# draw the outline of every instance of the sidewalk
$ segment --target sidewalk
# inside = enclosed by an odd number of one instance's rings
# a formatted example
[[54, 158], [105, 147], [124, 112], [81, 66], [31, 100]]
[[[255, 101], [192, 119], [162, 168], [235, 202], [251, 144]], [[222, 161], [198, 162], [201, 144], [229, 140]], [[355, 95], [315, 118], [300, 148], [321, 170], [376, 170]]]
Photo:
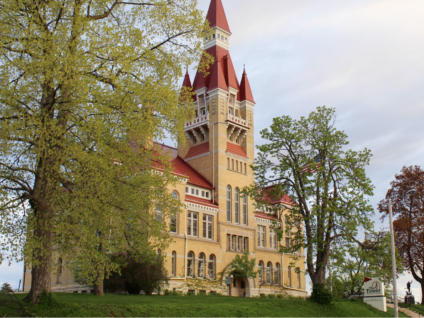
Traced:
[[[415, 318], [415, 317], [419, 318], [420, 317], [424, 317], [418, 313], [415, 312], [405, 308], [399, 307], [398, 307], [400, 311], [410, 317], [414, 317]], [[387, 307], [394, 308], [394, 305], [392, 304], [387, 304]]]

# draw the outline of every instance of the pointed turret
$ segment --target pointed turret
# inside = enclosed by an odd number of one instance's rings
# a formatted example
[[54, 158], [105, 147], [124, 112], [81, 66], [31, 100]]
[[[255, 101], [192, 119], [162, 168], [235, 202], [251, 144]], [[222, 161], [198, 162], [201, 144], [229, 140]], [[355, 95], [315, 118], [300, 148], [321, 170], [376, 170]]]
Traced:
[[230, 30], [226, 16], [223, 6], [222, 1], [220, 0], [212, 0], [209, 9], [207, 16], [207, 20], [209, 21], [211, 29], [217, 27], [231, 34]]
[[250, 85], [245, 68], [242, 77], [242, 79], [240, 85], [240, 90], [238, 96], [238, 100], [241, 101], [246, 101], [246, 100], [250, 102], [255, 103]]
[[192, 86], [190, 78], [188, 71], [187, 69], [186, 73], [182, 87], [192, 88]]

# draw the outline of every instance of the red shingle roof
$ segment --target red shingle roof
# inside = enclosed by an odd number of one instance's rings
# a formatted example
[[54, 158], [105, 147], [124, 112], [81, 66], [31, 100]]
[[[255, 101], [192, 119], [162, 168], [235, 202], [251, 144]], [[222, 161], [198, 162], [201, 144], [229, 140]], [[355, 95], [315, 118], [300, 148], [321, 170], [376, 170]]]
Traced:
[[265, 188], [263, 192], [263, 202], [265, 202], [271, 204], [279, 204], [277, 203], [288, 204], [293, 205], [295, 202], [286, 194], [273, 192], [273, 189], [277, 186], [273, 185]]
[[208, 181], [202, 176], [194, 169], [181, 158], [178, 156], [171, 161], [174, 169], [174, 173], [176, 173], [180, 175], [185, 176], [188, 178], [188, 183], [191, 184], [205, 188], [209, 189], [213, 189], [213, 188], [210, 182]]
[[185, 197], [185, 201], [188, 202], [199, 204], [211, 207], [218, 208], [218, 205], [213, 203], [211, 200], [203, 199], [204, 198], [199, 198], [194, 196], [186, 195]]
[[242, 147], [236, 144], [229, 142], [227, 142], [227, 152], [243, 157], [248, 158], [246, 154], [242, 148]]
[[205, 142], [205, 143], [191, 147], [185, 158], [186, 159], [192, 158], [209, 152], [209, 142]]
[[247, 76], [246, 71], [244, 70], [241, 81], [240, 88], [238, 96], [238, 100], [241, 101], [245, 101], [245, 100], [255, 103], [252, 92]]
[[211, 28], [216, 27], [218, 27], [230, 33], [231, 33], [230, 30], [226, 16], [221, 0], [212, 0], [210, 5], [206, 19], [209, 21], [210, 25]]
[[278, 222], [281, 222], [281, 220], [277, 219], [278, 218], [274, 215], [269, 214], [261, 212], [255, 212], [255, 217], [257, 217], [270, 220], [274, 219], [275, 220]]

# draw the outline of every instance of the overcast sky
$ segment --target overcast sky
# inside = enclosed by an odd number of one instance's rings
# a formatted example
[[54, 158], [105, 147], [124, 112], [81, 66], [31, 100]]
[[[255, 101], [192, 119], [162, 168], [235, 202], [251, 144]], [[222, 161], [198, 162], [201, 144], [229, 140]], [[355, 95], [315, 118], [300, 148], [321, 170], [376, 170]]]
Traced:
[[[335, 107], [338, 115], [338, 129], [345, 131], [349, 137], [351, 149], [370, 148], [374, 156], [367, 171], [375, 186], [375, 195], [371, 200], [375, 208], [378, 201], [383, 199], [391, 181], [404, 165], [423, 165], [424, 149], [424, 1], [420, 0], [260, 0], [223, 0], [232, 35], [230, 42], [230, 51], [239, 79], [245, 65], [256, 103], [255, 120], [256, 143], [261, 143], [258, 131], [269, 126], [273, 117], [287, 115], [296, 118], [306, 116], [318, 106]], [[22, 276], [22, 265], [15, 265], [10, 268], [0, 264], [0, 282], [11, 281], [15, 287]], [[405, 276], [398, 280], [398, 289], [404, 296], [407, 279], [411, 276]], [[209, 0], [199, 0], [199, 8], [206, 12], [209, 6]], [[415, 281], [412, 286], [417, 299], [421, 298], [419, 284]], [[195, 71], [189, 70], [193, 81]], [[376, 215], [377, 226], [381, 226]]]

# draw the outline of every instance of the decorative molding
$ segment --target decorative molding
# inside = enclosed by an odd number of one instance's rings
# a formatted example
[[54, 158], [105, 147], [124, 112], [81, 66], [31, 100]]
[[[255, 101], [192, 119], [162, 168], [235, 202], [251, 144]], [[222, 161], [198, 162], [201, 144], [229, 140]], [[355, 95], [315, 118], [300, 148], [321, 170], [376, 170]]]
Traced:
[[219, 214], [218, 213], [218, 208], [211, 207], [203, 205], [199, 203], [186, 202], [186, 209], [194, 212], [198, 212], [205, 213], [203, 212], [211, 213], [215, 215]]

